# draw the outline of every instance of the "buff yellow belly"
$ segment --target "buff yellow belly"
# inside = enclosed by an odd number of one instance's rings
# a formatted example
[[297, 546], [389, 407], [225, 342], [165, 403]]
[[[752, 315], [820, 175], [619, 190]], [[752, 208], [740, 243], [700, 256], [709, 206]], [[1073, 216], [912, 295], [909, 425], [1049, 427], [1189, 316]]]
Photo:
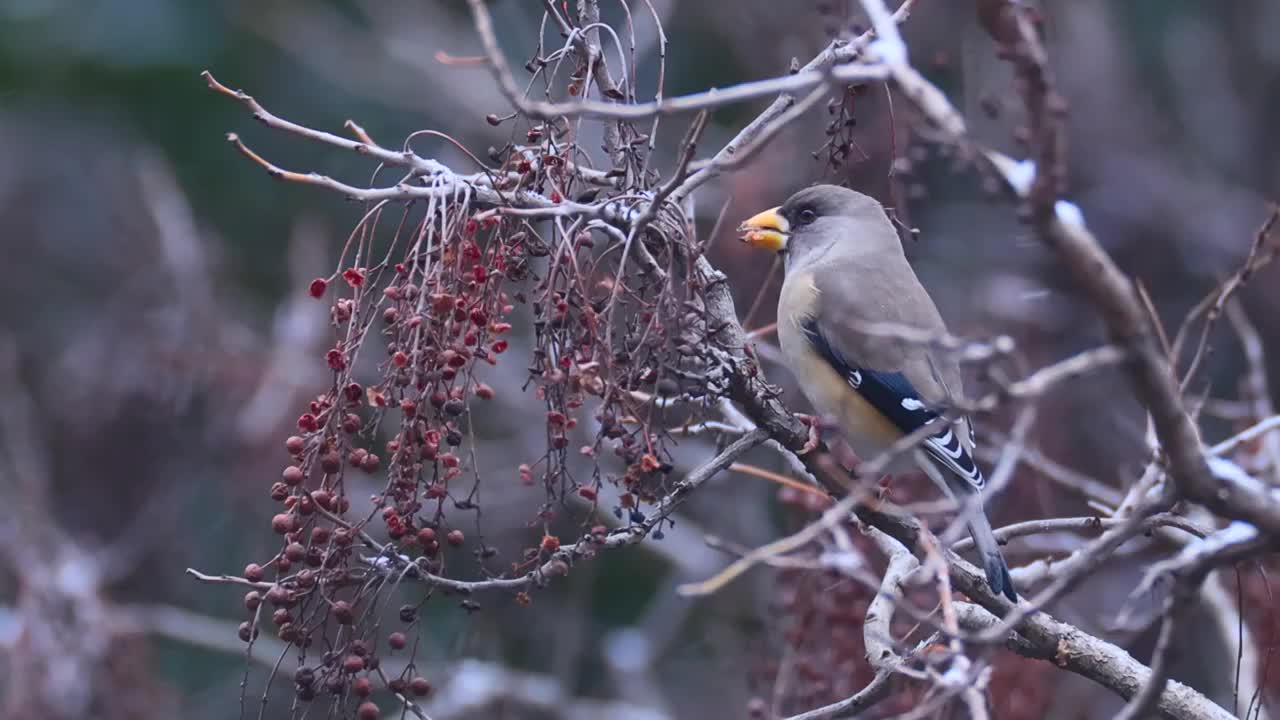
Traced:
[[[781, 307], [790, 310], [790, 314], [779, 317], [778, 337], [785, 358], [801, 389], [823, 422], [825, 432], [833, 424], [861, 458], [870, 459], [893, 444], [901, 435], [897, 428], [868, 402], [814, 350], [800, 327], [812, 311], [817, 294], [808, 279], [803, 277], [790, 279], [784, 284]], [[911, 465], [909, 452], [894, 465]]]

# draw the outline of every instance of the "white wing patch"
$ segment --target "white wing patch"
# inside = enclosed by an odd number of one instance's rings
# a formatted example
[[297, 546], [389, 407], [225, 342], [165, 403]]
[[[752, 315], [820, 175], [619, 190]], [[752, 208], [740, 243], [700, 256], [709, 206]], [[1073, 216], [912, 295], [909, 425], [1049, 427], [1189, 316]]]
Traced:
[[852, 369], [847, 376], [848, 383], [852, 388], [857, 389], [862, 385], [862, 375], [860, 371]]
[[905, 410], [912, 411], [923, 410], [925, 407], [924, 403], [915, 398], [906, 397], [901, 400], [901, 405]]

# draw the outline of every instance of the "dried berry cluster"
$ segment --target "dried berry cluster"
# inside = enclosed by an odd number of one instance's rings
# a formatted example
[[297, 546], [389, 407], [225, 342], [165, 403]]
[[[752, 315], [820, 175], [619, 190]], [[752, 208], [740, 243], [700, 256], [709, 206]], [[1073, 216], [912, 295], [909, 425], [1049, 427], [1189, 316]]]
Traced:
[[[324, 647], [320, 663], [297, 675], [297, 696], [307, 701], [324, 691], [341, 703], [361, 701], [378, 677], [380, 651], [404, 649], [405, 635], [379, 633], [378, 597], [406, 576], [428, 580], [416, 600], [430, 594], [430, 577], [458, 578], [470, 569], [454, 549], [466, 541], [459, 514], [479, 526], [477, 451], [483, 451], [485, 428], [471, 424], [472, 400], [542, 406], [546, 450], [494, 481], [544, 487], [546, 500], [529, 512], [542, 527], [541, 538], [514, 555], [506, 571], [483, 567], [484, 576], [520, 577], [562, 549], [551, 525], [572, 497], [596, 507], [604, 483], [619, 486], [612, 512], [627, 522], [644, 520], [644, 505], [660, 497], [671, 469], [666, 445], [671, 416], [655, 398], [682, 395], [685, 421], [722, 392], [723, 368], [716, 370], [724, 350], [709, 342], [700, 284], [694, 278], [689, 250], [671, 234], [669, 217], [636, 238], [584, 220], [543, 224], [458, 199], [408, 207], [389, 243], [376, 236], [384, 205], [373, 207], [355, 232], [334, 275], [312, 281], [308, 293], [328, 305], [334, 340], [324, 355], [333, 383], [306, 405], [285, 445], [289, 460], [268, 493], [278, 507], [270, 526], [281, 539], [277, 555], [245, 568], [244, 579], [259, 586], [244, 599], [251, 617], [240, 629], [246, 643], [256, 637], [267, 612], [279, 638], [298, 647], [305, 659], [311, 646]], [[504, 148], [507, 171], [495, 185], [516, 192], [534, 188], [558, 200], [578, 181], [564, 172], [570, 150], [555, 148], [555, 132], [537, 125], [526, 134], [539, 145]], [[482, 370], [525, 375], [530, 392], [503, 399], [479, 377]], [[428, 685], [408, 667], [404, 676], [387, 681], [420, 695]], [[474, 555], [481, 564], [500, 554], [481, 539]], [[589, 510], [575, 516], [596, 535], [603, 531]], [[381, 490], [364, 498], [353, 493], [371, 482]], [[522, 360], [502, 362], [516, 342]], [[363, 717], [377, 709], [365, 703], [357, 714]], [[400, 617], [415, 623], [412, 605]], [[622, 461], [601, 460], [609, 449]], [[531, 596], [521, 591], [516, 600], [528, 605]]]

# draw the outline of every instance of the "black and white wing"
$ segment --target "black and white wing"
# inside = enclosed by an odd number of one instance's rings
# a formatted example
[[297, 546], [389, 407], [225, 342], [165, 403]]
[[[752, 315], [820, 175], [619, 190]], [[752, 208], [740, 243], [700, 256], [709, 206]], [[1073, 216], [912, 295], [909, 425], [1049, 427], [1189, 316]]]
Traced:
[[984, 487], [985, 479], [952, 424], [943, 420], [937, 409], [929, 407], [906, 376], [900, 372], [880, 370], [859, 366], [853, 359], [844, 357], [823, 334], [816, 319], [811, 319], [803, 325], [803, 330], [815, 349], [855, 391], [905, 435], [912, 433], [924, 425], [937, 424], [939, 430], [922, 441], [921, 447], [930, 457], [978, 490]]

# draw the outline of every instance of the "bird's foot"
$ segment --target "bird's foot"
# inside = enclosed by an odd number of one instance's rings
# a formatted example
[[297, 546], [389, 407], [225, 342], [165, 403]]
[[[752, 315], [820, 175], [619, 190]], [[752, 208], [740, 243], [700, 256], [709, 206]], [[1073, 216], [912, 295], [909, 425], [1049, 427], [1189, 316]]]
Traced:
[[821, 418], [812, 415], [798, 414], [795, 416], [808, 427], [808, 438], [806, 442], [797, 453], [798, 456], [803, 456], [819, 448], [821, 444]]

